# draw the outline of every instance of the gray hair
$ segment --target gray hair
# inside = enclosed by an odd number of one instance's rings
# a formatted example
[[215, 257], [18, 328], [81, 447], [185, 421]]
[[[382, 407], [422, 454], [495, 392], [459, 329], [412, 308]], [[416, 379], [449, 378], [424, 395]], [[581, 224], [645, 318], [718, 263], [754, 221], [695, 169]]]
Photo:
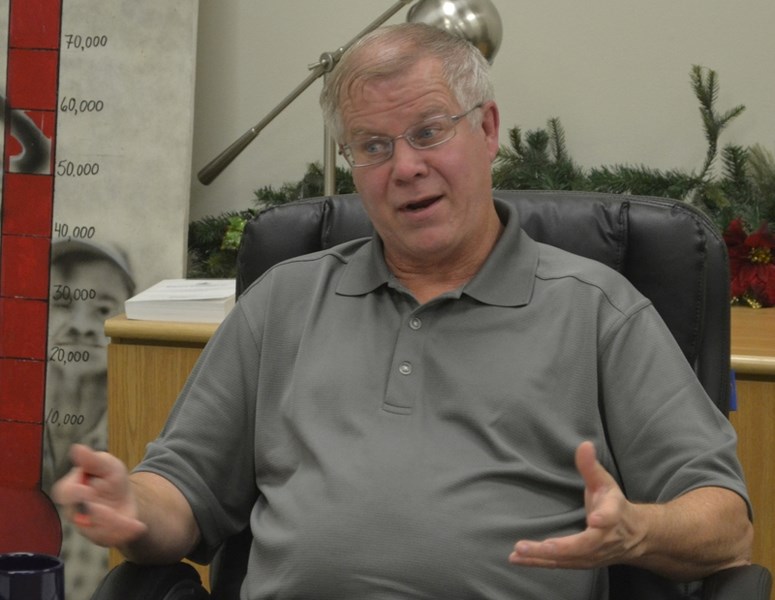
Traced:
[[[376, 29], [358, 40], [344, 53], [336, 66], [328, 76], [320, 96], [320, 103], [326, 125], [335, 139], [343, 143], [344, 125], [340, 104], [344, 94], [351, 94], [355, 84], [362, 85], [370, 81], [394, 77], [408, 69], [424, 58], [435, 58], [441, 61], [443, 78], [453, 97], [463, 110], [494, 98], [494, 89], [490, 77], [489, 64], [480, 51], [465, 39], [451, 34], [439, 28], [419, 23], [405, 23]], [[473, 127], [478, 126], [482, 111], [476, 111], [468, 117]]]

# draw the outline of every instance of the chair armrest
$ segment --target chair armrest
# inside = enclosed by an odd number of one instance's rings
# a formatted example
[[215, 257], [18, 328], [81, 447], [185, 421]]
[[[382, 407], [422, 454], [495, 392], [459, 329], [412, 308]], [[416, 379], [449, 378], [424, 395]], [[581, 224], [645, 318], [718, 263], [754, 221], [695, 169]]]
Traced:
[[134, 600], [205, 600], [211, 598], [202, 585], [200, 575], [191, 565], [184, 563], [160, 566], [139, 565], [129, 562], [124, 562], [114, 568], [108, 573], [92, 596], [90, 600], [115, 600], [119, 598], [130, 598]]
[[771, 573], [764, 567], [756, 564], [726, 569], [713, 574], [704, 579], [702, 600], [769, 600], [772, 583]]

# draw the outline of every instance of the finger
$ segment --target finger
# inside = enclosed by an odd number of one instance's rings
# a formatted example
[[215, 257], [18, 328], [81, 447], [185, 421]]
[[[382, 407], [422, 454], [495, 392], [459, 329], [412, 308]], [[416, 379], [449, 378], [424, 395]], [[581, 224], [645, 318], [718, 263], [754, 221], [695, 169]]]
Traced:
[[552, 540], [546, 540], [542, 542], [526, 540], [521, 540], [516, 543], [512, 552], [509, 556], [509, 561], [514, 564], [551, 568], [556, 566], [556, 557], [557, 549]]
[[52, 489], [52, 499], [61, 506], [75, 507], [77, 514], [82, 515], [86, 512], [84, 508], [86, 502], [92, 500], [101, 493], [97, 489], [103, 480], [98, 474], [109, 474], [115, 470], [110, 464], [110, 460], [106, 460], [107, 454], [97, 452], [86, 446], [77, 444], [70, 447], [69, 453], [74, 466], [63, 478], [56, 482]]
[[603, 539], [601, 532], [588, 529], [582, 532], [558, 538], [553, 538], [542, 541], [521, 540], [516, 543], [510, 559], [515, 563], [524, 564], [529, 564], [533, 566], [545, 566], [550, 564], [556, 566], [572, 566], [587, 562]]
[[81, 468], [89, 476], [104, 478], [115, 472], [116, 466], [112, 456], [104, 452], [99, 452], [92, 449], [87, 446], [79, 444], [74, 444], [70, 450], [70, 458], [74, 465]]
[[77, 443], [70, 446], [68, 454], [74, 466], [82, 467], [85, 463], [90, 461], [92, 455], [97, 453], [89, 447], [83, 444], [77, 444]]
[[84, 483], [84, 471], [79, 467], [75, 467], [53, 485], [52, 489], [51, 496], [55, 503], [62, 506], [68, 505], [83, 499], [88, 492], [88, 487]]
[[588, 492], [593, 494], [601, 490], [607, 489], [616, 483], [612, 476], [597, 459], [595, 446], [592, 442], [586, 441], [580, 444], [576, 450], [575, 459], [576, 467], [583, 479]]
[[588, 529], [582, 532], [563, 537], [550, 539], [540, 542], [526, 540], [518, 541], [509, 557], [509, 561], [513, 564], [523, 566], [549, 568], [587, 569], [610, 564], [610, 557], [605, 550], [606, 546], [603, 532]]
[[83, 503], [82, 512], [72, 508], [71, 520], [87, 538], [98, 544], [105, 546], [110, 546], [136, 539], [147, 531], [147, 526], [139, 520], [123, 515], [109, 507], [96, 502]]
[[599, 473], [597, 467], [599, 464], [597, 460], [596, 451], [593, 443], [589, 441], [584, 441], [577, 447], [575, 455], [575, 462], [577, 470], [581, 475], [587, 487], [595, 487], [598, 481]]

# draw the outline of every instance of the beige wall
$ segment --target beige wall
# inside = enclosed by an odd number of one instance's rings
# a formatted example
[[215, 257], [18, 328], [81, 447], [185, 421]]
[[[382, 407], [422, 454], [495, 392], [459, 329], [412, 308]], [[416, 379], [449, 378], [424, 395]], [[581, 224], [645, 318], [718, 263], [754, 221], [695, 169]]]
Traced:
[[[775, 0], [630, 0], [494, 0], [504, 24], [503, 42], [492, 69], [502, 116], [501, 140], [514, 124], [525, 130], [544, 126], [549, 117], [560, 116], [572, 157], [585, 167], [619, 163], [643, 164], [657, 168], [699, 168], [706, 148], [695, 99], [688, 79], [692, 63], [716, 69], [721, 82], [720, 109], [744, 103], [748, 110], [731, 125], [721, 143], [763, 144], [775, 153], [775, 78], [771, 74], [775, 58]], [[195, 172], [267, 113], [308, 74], [307, 68], [322, 52], [337, 49], [391, 5], [391, 0], [200, 0], [198, 57], [190, 218], [252, 206], [254, 188], [299, 180], [307, 163], [322, 159], [322, 123], [316, 101], [322, 82], [316, 82], [270, 125], [213, 183], [205, 187], [195, 179]], [[392, 21], [403, 21], [407, 12], [404, 8]]]

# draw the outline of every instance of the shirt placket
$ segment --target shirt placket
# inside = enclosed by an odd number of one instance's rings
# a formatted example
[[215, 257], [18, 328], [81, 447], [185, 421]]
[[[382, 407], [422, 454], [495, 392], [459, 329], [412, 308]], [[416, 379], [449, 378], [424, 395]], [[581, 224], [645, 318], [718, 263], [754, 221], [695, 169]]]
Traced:
[[417, 311], [413, 311], [404, 319], [397, 338], [388, 380], [386, 395], [382, 406], [383, 410], [396, 414], [411, 414], [420, 398], [422, 382], [422, 356], [423, 348], [428, 329], [427, 319]]

